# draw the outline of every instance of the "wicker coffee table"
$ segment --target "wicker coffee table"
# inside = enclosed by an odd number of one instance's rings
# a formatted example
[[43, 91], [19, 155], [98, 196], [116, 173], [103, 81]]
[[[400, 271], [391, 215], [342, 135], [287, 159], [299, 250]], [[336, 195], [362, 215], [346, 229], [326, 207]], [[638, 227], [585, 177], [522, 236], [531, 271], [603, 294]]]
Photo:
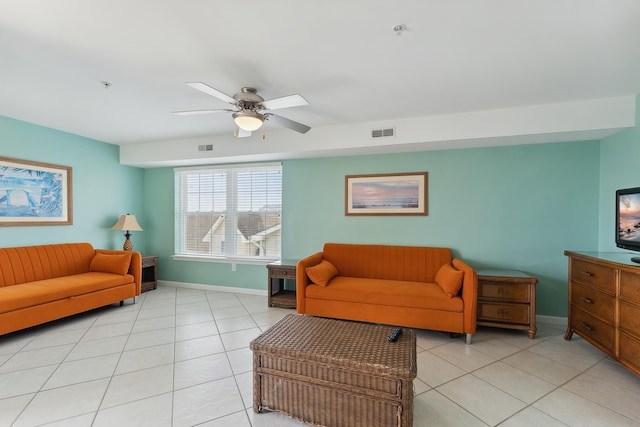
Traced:
[[250, 343], [253, 352], [254, 366], [253, 408], [255, 412], [276, 411], [306, 423], [322, 426], [411, 427], [413, 418], [413, 380], [416, 376], [416, 338], [413, 330], [405, 328], [398, 341], [392, 344], [386, 339], [394, 327], [290, 314]]

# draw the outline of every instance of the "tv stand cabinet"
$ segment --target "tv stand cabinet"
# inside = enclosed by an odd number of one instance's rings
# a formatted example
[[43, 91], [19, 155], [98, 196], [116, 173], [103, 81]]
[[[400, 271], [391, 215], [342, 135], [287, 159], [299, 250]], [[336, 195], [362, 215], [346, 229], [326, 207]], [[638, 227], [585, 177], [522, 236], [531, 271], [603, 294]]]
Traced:
[[569, 261], [568, 271], [569, 297], [568, 328], [565, 335], [567, 341], [575, 333], [622, 364], [637, 375], [640, 375], [640, 267], [631, 262], [631, 253], [581, 252], [564, 251]]

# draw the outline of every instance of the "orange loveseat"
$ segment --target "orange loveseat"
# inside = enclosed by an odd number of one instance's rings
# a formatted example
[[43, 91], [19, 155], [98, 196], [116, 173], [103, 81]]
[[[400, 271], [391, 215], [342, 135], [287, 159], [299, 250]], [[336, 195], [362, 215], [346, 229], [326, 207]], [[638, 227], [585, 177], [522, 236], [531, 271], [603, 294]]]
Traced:
[[467, 344], [471, 344], [471, 335], [476, 332], [477, 273], [461, 259], [453, 259], [450, 248], [326, 243], [322, 251], [300, 260], [297, 265], [296, 282], [297, 312], [303, 314], [457, 333], [464, 333]]
[[140, 253], [131, 251], [94, 249], [90, 243], [67, 243], [47, 245], [6, 248], [0, 248], [0, 335], [118, 302], [122, 305], [124, 300], [140, 295], [141, 289], [142, 264]]

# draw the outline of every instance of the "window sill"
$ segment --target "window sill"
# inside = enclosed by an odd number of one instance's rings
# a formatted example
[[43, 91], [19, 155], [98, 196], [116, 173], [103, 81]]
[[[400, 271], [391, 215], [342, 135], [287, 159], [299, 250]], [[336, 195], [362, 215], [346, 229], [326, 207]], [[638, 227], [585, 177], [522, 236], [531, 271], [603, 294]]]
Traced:
[[183, 255], [172, 255], [171, 259], [178, 261], [189, 261], [202, 262], [215, 263], [249, 265], [266, 265], [281, 259], [277, 258], [261, 258], [259, 259], [243, 258], [211, 257]]

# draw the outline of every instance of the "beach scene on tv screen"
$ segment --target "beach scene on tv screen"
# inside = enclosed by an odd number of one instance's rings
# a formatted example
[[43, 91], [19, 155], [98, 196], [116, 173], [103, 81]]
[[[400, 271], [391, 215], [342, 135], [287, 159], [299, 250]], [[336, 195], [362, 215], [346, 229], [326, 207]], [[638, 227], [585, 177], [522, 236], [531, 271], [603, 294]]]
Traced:
[[640, 194], [630, 194], [628, 195], [620, 195], [619, 210], [620, 215], [619, 224], [619, 236], [625, 240], [640, 241]]

